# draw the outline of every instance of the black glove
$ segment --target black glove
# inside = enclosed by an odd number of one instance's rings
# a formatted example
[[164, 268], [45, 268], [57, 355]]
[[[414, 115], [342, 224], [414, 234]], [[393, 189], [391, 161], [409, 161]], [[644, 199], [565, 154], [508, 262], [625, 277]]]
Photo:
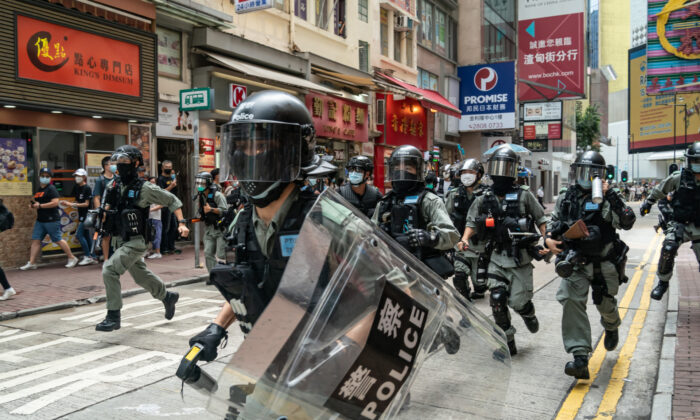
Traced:
[[438, 239], [436, 234], [422, 229], [413, 229], [408, 233], [409, 243], [410, 246], [415, 248], [426, 247], [435, 247], [438, 243]]
[[226, 330], [220, 326], [212, 322], [205, 330], [194, 336], [188, 341], [191, 348], [196, 342], [203, 345], [201, 360], [208, 362], [213, 361], [217, 356], [217, 348], [224, 338], [228, 339]]
[[653, 204], [647, 200], [645, 200], [642, 204], [640, 208], [640, 214], [643, 218], [647, 213], [648, 215], [651, 209]]

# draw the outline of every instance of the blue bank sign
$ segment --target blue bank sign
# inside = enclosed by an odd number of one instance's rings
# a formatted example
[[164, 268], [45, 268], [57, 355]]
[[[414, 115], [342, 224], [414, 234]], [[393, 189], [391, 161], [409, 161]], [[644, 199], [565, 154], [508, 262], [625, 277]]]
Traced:
[[511, 129], [515, 128], [515, 62], [503, 62], [459, 67], [458, 74], [461, 80], [460, 89], [460, 108], [462, 116], [459, 125], [459, 131], [473, 131]]

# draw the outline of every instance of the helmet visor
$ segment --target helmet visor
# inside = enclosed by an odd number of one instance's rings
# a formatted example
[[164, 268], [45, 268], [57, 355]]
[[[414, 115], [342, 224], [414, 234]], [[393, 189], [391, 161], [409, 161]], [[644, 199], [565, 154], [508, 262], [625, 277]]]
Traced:
[[262, 181], [270, 181], [292, 182], [300, 176], [302, 139], [300, 126], [295, 124], [286, 124], [269, 122], [232, 123], [224, 126], [222, 132], [222, 154], [220, 175], [227, 178], [230, 173], [236, 180], [249, 182]]
[[410, 156], [400, 156], [389, 159], [389, 181], [396, 181], [408, 180], [412, 181], [424, 181], [424, 175], [422, 168], [422, 160], [416, 157]]
[[208, 179], [196, 177], [198, 178], [195, 178], [195, 187], [203, 187], [205, 190], [208, 186], [208, 184], [207, 180]]
[[515, 178], [517, 173], [518, 165], [516, 161], [510, 160], [493, 158], [487, 162], [487, 173], [491, 176], [497, 176]]
[[583, 165], [579, 165], [575, 164], [571, 166], [570, 180], [571, 179], [575, 180], [578, 184], [586, 187], [591, 185], [590, 183], [595, 177], [603, 179], [605, 175], [606, 168], [601, 166]]
[[122, 164], [131, 164], [132, 162], [132, 158], [128, 154], [119, 152], [113, 154], [110, 160], [111, 163]]

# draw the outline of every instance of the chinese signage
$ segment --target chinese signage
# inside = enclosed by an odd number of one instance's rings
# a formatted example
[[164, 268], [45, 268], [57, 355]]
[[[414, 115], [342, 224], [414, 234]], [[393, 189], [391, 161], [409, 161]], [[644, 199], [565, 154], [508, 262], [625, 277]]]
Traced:
[[158, 73], [165, 76], [180, 79], [181, 75], [182, 53], [181, 36], [180, 32], [174, 31], [160, 27], [156, 28], [158, 43]]
[[[417, 100], [409, 98], [398, 101], [393, 100], [393, 95], [386, 95], [386, 123], [378, 128], [384, 133], [384, 140], [387, 145], [400, 146], [405, 144], [412, 145], [421, 150], [426, 150], [427, 146], [427, 118], [426, 111]], [[377, 94], [380, 100], [382, 95]]]
[[700, 71], [700, 4], [688, 1], [666, 0], [648, 0], [647, 63], [647, 77], [646, 94], [651, 95], [679, 92], [685, 92], [700, 91], [700, 84], [698, 78]]
[[200, 88], [196, 89], [180, 90], [180, 109], [184, 111], [202, 110], [206, 110], [210, 109], [213, 103], [213, 91], [209, 88]]
[[229, 84], [229, 107], [234, 109], [242, 102], [246, 99], [247, 95], [247, 89], [245, 86], [234, 84]]
[[310, 93], [306, 95], [306, 104], [312, 116], [317, 136], [361, 142], [368, 142], [368, 135], [367, 104], [351, 101], [346, 99], [329, 96]]
[[545, 103], [529, 103], [521, 104], [520, 111], [520, 138], [526, 140], [560, 140], [562, 137], [562, 102], [547, 102]]
[[365, 347], [326, 402], [325, 406], [349, 418], [357, 419], [362, 418], [371, 419], [380, 418], [411, 374], [428, 316], [428, 310], [401, 290], [384, 279], [385, 284]]
[[519, 2], [518, 40], [519, 100], [526, 101], [561, 98], [572, 98], [584, 96], [584, 20], [585, 0], [534, 0]]
[[505, 62], [458, 67], [458, 75], [461, 79], [460, 90], [460, 108], [462, 115], [459, 124], [459, 131], [475, 131], [495, 129], [510, 129], [515, 128], [515, 77], [514, 62]]
[[137, 97], [141, 96], [140, 46], [138, 45], [86, 32], [24, 16], [16, 15], [17, 37], [16, 42], [17, 76], [22, 79], [28, 79]]
[[27, 177], [27, 141], [24, 139], [10, 138], [0, 138], [0, 196], [32, 195], [32, 187]]
[[658, 95], [646, 95], [648, 66], [646, 53], [647, 49], [643, 46], [629, 50], [629, 132], [631, 136], [629, 144], [630, 151], [670, 150], [676, 145], [685, 144], [687, 132], [687, 142], [691, 143], [700, 140], [700, 94], [693, 93], [677, 94], [675, 100], [676, 105], [674, 108], [674, 94]]
[[199, 171], [205, 171], [209, 172], [216, 167], [215, 158], [215, 139], [203, 138], [199, 138]]
[[235, 0], [235, 9], [236, 13], [245, 13], [274, 7], [273, 6], [273, 0]]
[[541, 102], [539, 103], [528, 103], [524, 104], [523, 117], [525, 121], [537, 121], [558, 120], [562, 119], [562, 102]]
[[532, 152], [548, 152], [548, 142], [545, 140], [525, 140], [523, 144], [523, 146]]
[[188, 111], [183, 111], [179, 109], [178, 104], [162, 102], [158, 102], [158, 121], [156, 125], [156, 137], [184, 138], [193, 138], [193, 124], [192, 117]]

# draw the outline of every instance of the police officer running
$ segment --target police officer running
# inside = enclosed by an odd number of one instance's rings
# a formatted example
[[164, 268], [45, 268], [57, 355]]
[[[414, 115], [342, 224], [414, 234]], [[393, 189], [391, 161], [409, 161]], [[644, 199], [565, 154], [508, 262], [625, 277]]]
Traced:
[[517, 154], [507, 145], [499, 148], [489, 159], [486, 170], [494, 184], [477, 198], [471, 206], [467, 216], [466, 228], [458, 247], [461, 251], [470, 249], [469, 239], [477, 233], [480, 241], [487, 241], [486, 247], [494, 246], [488, 268], [488, 287], [490, 291], [490, 303], [496, 324], [503, 329], [507, 337], [510, 355], [518, 354], [514, 338], [516, 330], [511, 323], [509, 306], [521, 315], [529, 331], [534, 334], [540, 329], [532, 300], [533, 294], [533, 267], [531, 263], [532, 257], [547, 254], [544, 250], [538, 251], [533, 248], [539, 236], [535, 230], [536, 226], [544, 237], [547, 219], [543, 209], [529, 190], [515, 184], [519, 160]]
[[454, 268], [445, 256], [445, 252], [453, 247], [459, 238], [459, 234], [453, 225], [442, 201], [438, 196], [426, 190], [424, 180], [424, 163], [422, 153], [414, 146], [405, 145], [397, 148], [392, 152], [388, 163], [392, 189], [378, 204], [372, 219], [375, 223], [440, 276], [445, 279], [453, 274]]
[[347, 165], [348, 175], [348, 182], [339, 189], [340, 194], [349, 202], [370, 218], [372, 217], [378, 201], [382, 196], [379, 190], [374, 186], [366, 184], [371, 175], [373, 170], [373, 164], [370, 158], [360, 155], [351, 158]]
[[[475, 190], [484, 174], [483, 165], [476, 159], [469, 158], [458, 164], [459, 178], [454, 181], [459, 182], [459, 186], [450, 190], [446, 198], [446, 208], [461, 237], [466, 229], [467, 214], [478, 193]], [[463, 251], [456, 250], [454, 265], [455, 271], [453, 282], [456, 289], [467, 299], [482, 299], [487, 289], [486, 278], [477, 277], [477, 270], [479, 254], [485, 251], [483, 243], [474, 244], [474, 238], [469, 238], [469, 248]], [[468, 281], [470, 274], [474, 288], [474, 292], [470, 294], [470, 287]]]
[[199, 214], [205, 225], [204, 236], [203, 240], [204, 246], [205, 263], [208, 273], [213, 268], [217, 261], [225, 261], [226, 255], [226, 244], [223, 232], [218, 223], [221, 217], [226, 211], [228, 207], [225, 196], [219, 190], [214, 182], [213, 176], [207, 172], [201, 172], [195, 176], [195, 186], [197, 190], [197, 196], [194, 198], [198, 201], [199, 209]]
[[686, 167], [681, 170], [675, 172], [653, 188], [648, 197], [641, 206], [640, 212], [643, 217], [650, 212], [651, 208], [656, 201], [665, 198], [669, 193], [673, 193], [670, 203], [672, 210], [672, 216], [667, 228], [658, 265], [658, 282], [651, 293], [651, 298], [660, 301], [668, 289], [668, 285], [673, 273], [674, 261], [681, 243], [690, 242], [697, 259], [700, 265], [700, 142], [695, 142], [685, 151]]
[[112, 157], [116, 162], [120, 182], [111, 188], [117, 188], [117, 196], [115, 221], [112, 225], [112, 241], [115, 251], [105, 263], [102, 271], [107, 297], [107, 317], [95, 327], [97, 331], [112, 331], [120, 328], [120, 310], [122, 306], [120, 276], [129, 271], [136, 283], [151, 293], [154, 298], [162, 301], [165, 307], [165, 318], [169, 320], [174, 316], [176, 303], [179, 297], [178, 293], [166, 291], [165, 285], [155, 274], [148, 269], [142, 259], [150, 239], [150, 231], [148, 219], [151, 204], [166, 206], [175, 213], [179, 221], [178, 231], [185, 238], [189, 232], [180, 208], [182, 204], [176, 196], [150, 183], [139, 179], [137, 173], [137, 167], [143, 164], [143, 158], [141, 153], [135, 146], [127, 145], [117, 149]]
[[[565, 373], [578, 379], [589, 379], [588, 356], [592, 349], [590, 324], [586, 310], [589, 286], [592, 290], [592, 298], [601, 317], [601, 322], [605, 330], [604, 345], [607, 351], [615, 350], [619, 340], [618, 328], [621, 322], [615, 297], [622, 282], [626, 281], [624, 274], [627, 248], [616, 233], [616, 229], [631, 230], [635, 221], [634, 213], [624, 202], [620, 194], [604, 181], [606, 168], [604, 158], [597, 151], [587, 151], [579, 156], [571, 167], [569, 179], [576, 183], [567, 190], [565, 197], [557, 202], [549, 223], [545, 243], [552, 252], [557, 255], [557, 272], [562, 278], [556, 297], [563, 307], [562, 322], [562, 334], [566, 352], [574, 354], [574, 360], [566, 364]], [[573, 227], [572, 231], [580, 228], [580, 222], [585, 223], [587, 234], [567, 233], [564, 240], [560, 240], [566, 231]]]

